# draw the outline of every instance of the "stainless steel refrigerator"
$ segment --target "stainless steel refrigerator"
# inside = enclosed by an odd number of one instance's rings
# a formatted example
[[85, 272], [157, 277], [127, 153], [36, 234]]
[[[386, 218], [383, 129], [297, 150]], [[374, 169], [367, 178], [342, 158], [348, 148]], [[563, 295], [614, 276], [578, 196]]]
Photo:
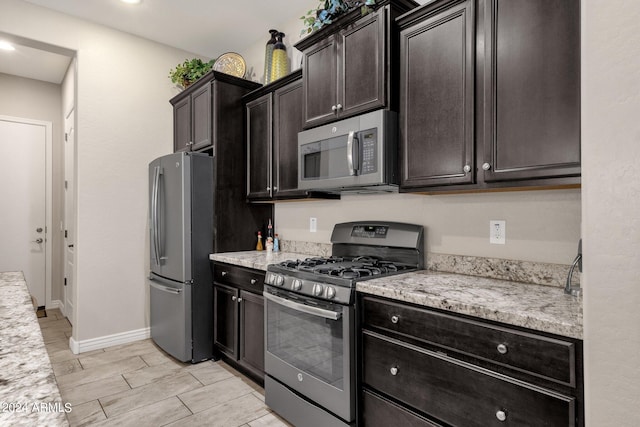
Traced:
[[213, 304], [212, 277], [208, 255], [213, 252], [213, 184], [214, 164], [213, 157], [204, 154], [180, 152], [161, 157], [149, 163], [150, 282], [150, 316], [151, 336], [155, 343], [172, 356], [183, 362], [189, 361], [194, 363], [211, 358], [213, 353]]

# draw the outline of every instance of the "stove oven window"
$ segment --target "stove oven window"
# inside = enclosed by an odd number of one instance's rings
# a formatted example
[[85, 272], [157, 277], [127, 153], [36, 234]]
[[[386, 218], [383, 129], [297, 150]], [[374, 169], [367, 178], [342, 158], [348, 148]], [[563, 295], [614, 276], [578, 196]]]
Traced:
[[275, 304], [267, 304], [267, 350], [274, 355], [301, 371], [311, 375], [343, 391], [344, 374], [343, 367], [344, 350], [343, 319], [333, 320], [301, 312], [290, 308]]

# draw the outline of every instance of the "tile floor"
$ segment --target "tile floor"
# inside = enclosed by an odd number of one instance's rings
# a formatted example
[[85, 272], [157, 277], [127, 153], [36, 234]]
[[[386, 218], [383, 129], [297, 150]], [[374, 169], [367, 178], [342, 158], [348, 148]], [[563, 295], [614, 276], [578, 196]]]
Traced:
[[59, 310], [47, 310], [47, 317], [39, 318], [41, 330], [63, 400], [72, 404], [72, 410], [67, 416], [71, 426], [210, 426], [233, 427], [290, 427], [287, 423], [277, 416], [265, 405], [263, 389], [225, 363], [208, 361], [193, 365], [179, 362], [164, 353], [150, 339], [75, 355], [68, 349], [68, 340], [71, 334], [71, 326]]

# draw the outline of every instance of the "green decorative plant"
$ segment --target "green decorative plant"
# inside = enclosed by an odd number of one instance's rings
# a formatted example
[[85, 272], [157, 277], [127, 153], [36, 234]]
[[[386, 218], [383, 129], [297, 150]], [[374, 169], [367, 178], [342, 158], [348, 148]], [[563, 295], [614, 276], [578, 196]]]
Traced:
[[305, 26], [301, 31], [301, 36], [317, 30], [326, 25], [330, 24], [339, 17], [359, 7], [363, 16], [373, 11], [377, 0], [320, 0], [320, 3], [316, 9], [309, 10], [306, 15], [301, 17]]
[[174, 69], [170, 70], [169, 77], [173, 83], [183, 88], [187, 87], [205, 74], [210, 71], [214, 64], [215, 60], [211, 60], [207, 62], [203, 62], [201, 59], [196, 58], [189, 60], [185, 60], [182, 64], [178, 64]]

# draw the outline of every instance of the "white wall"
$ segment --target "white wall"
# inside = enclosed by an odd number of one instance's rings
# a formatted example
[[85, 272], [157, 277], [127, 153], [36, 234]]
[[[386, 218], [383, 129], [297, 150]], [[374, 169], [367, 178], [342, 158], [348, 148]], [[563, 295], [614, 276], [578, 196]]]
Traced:
[[77, 278], [76, 323], [73, 330], [73, 340], [79, 341], [142, 329], [148, 326], [148, 293], [145, 279], [148, 273], [147, 210], [147, 164], [156, 157], [172, 151], [172, 109], [168, 100], [177, 93], [167, 76], [170, 69], [192, 54], [83, 21], [17, 0], [0, 0], [0, 31], [77, 51], [77, 179], [78, 185], [76, 246]]
[[56, 84], [4, 74], [0, 73], [0, 115], [12, 116], [52, 122], [52, 193], [51, 208], [53, 229], [48, 231], [48, 238], [52, 239], [51, 270], [52, 277], [50, 282], [52, 300], [62, 300], [62, 249], [63, 241], [59, 226], [61, 219], [61, 209], [63, 204], [61, 159], [63, 154], [62, 137], [63, 127], [61, 107], [61, 86]]
[[640, 353], [640, 179], [637, 171], [640, 163], [640, 46], [640, 3], [636, 0], [582, 0], [582, 82], [583, 224], [585, 266], [582, 278], [586, 288], [584, 302], [587, 426], [640, 426], [640, 364], [638, 360]]

